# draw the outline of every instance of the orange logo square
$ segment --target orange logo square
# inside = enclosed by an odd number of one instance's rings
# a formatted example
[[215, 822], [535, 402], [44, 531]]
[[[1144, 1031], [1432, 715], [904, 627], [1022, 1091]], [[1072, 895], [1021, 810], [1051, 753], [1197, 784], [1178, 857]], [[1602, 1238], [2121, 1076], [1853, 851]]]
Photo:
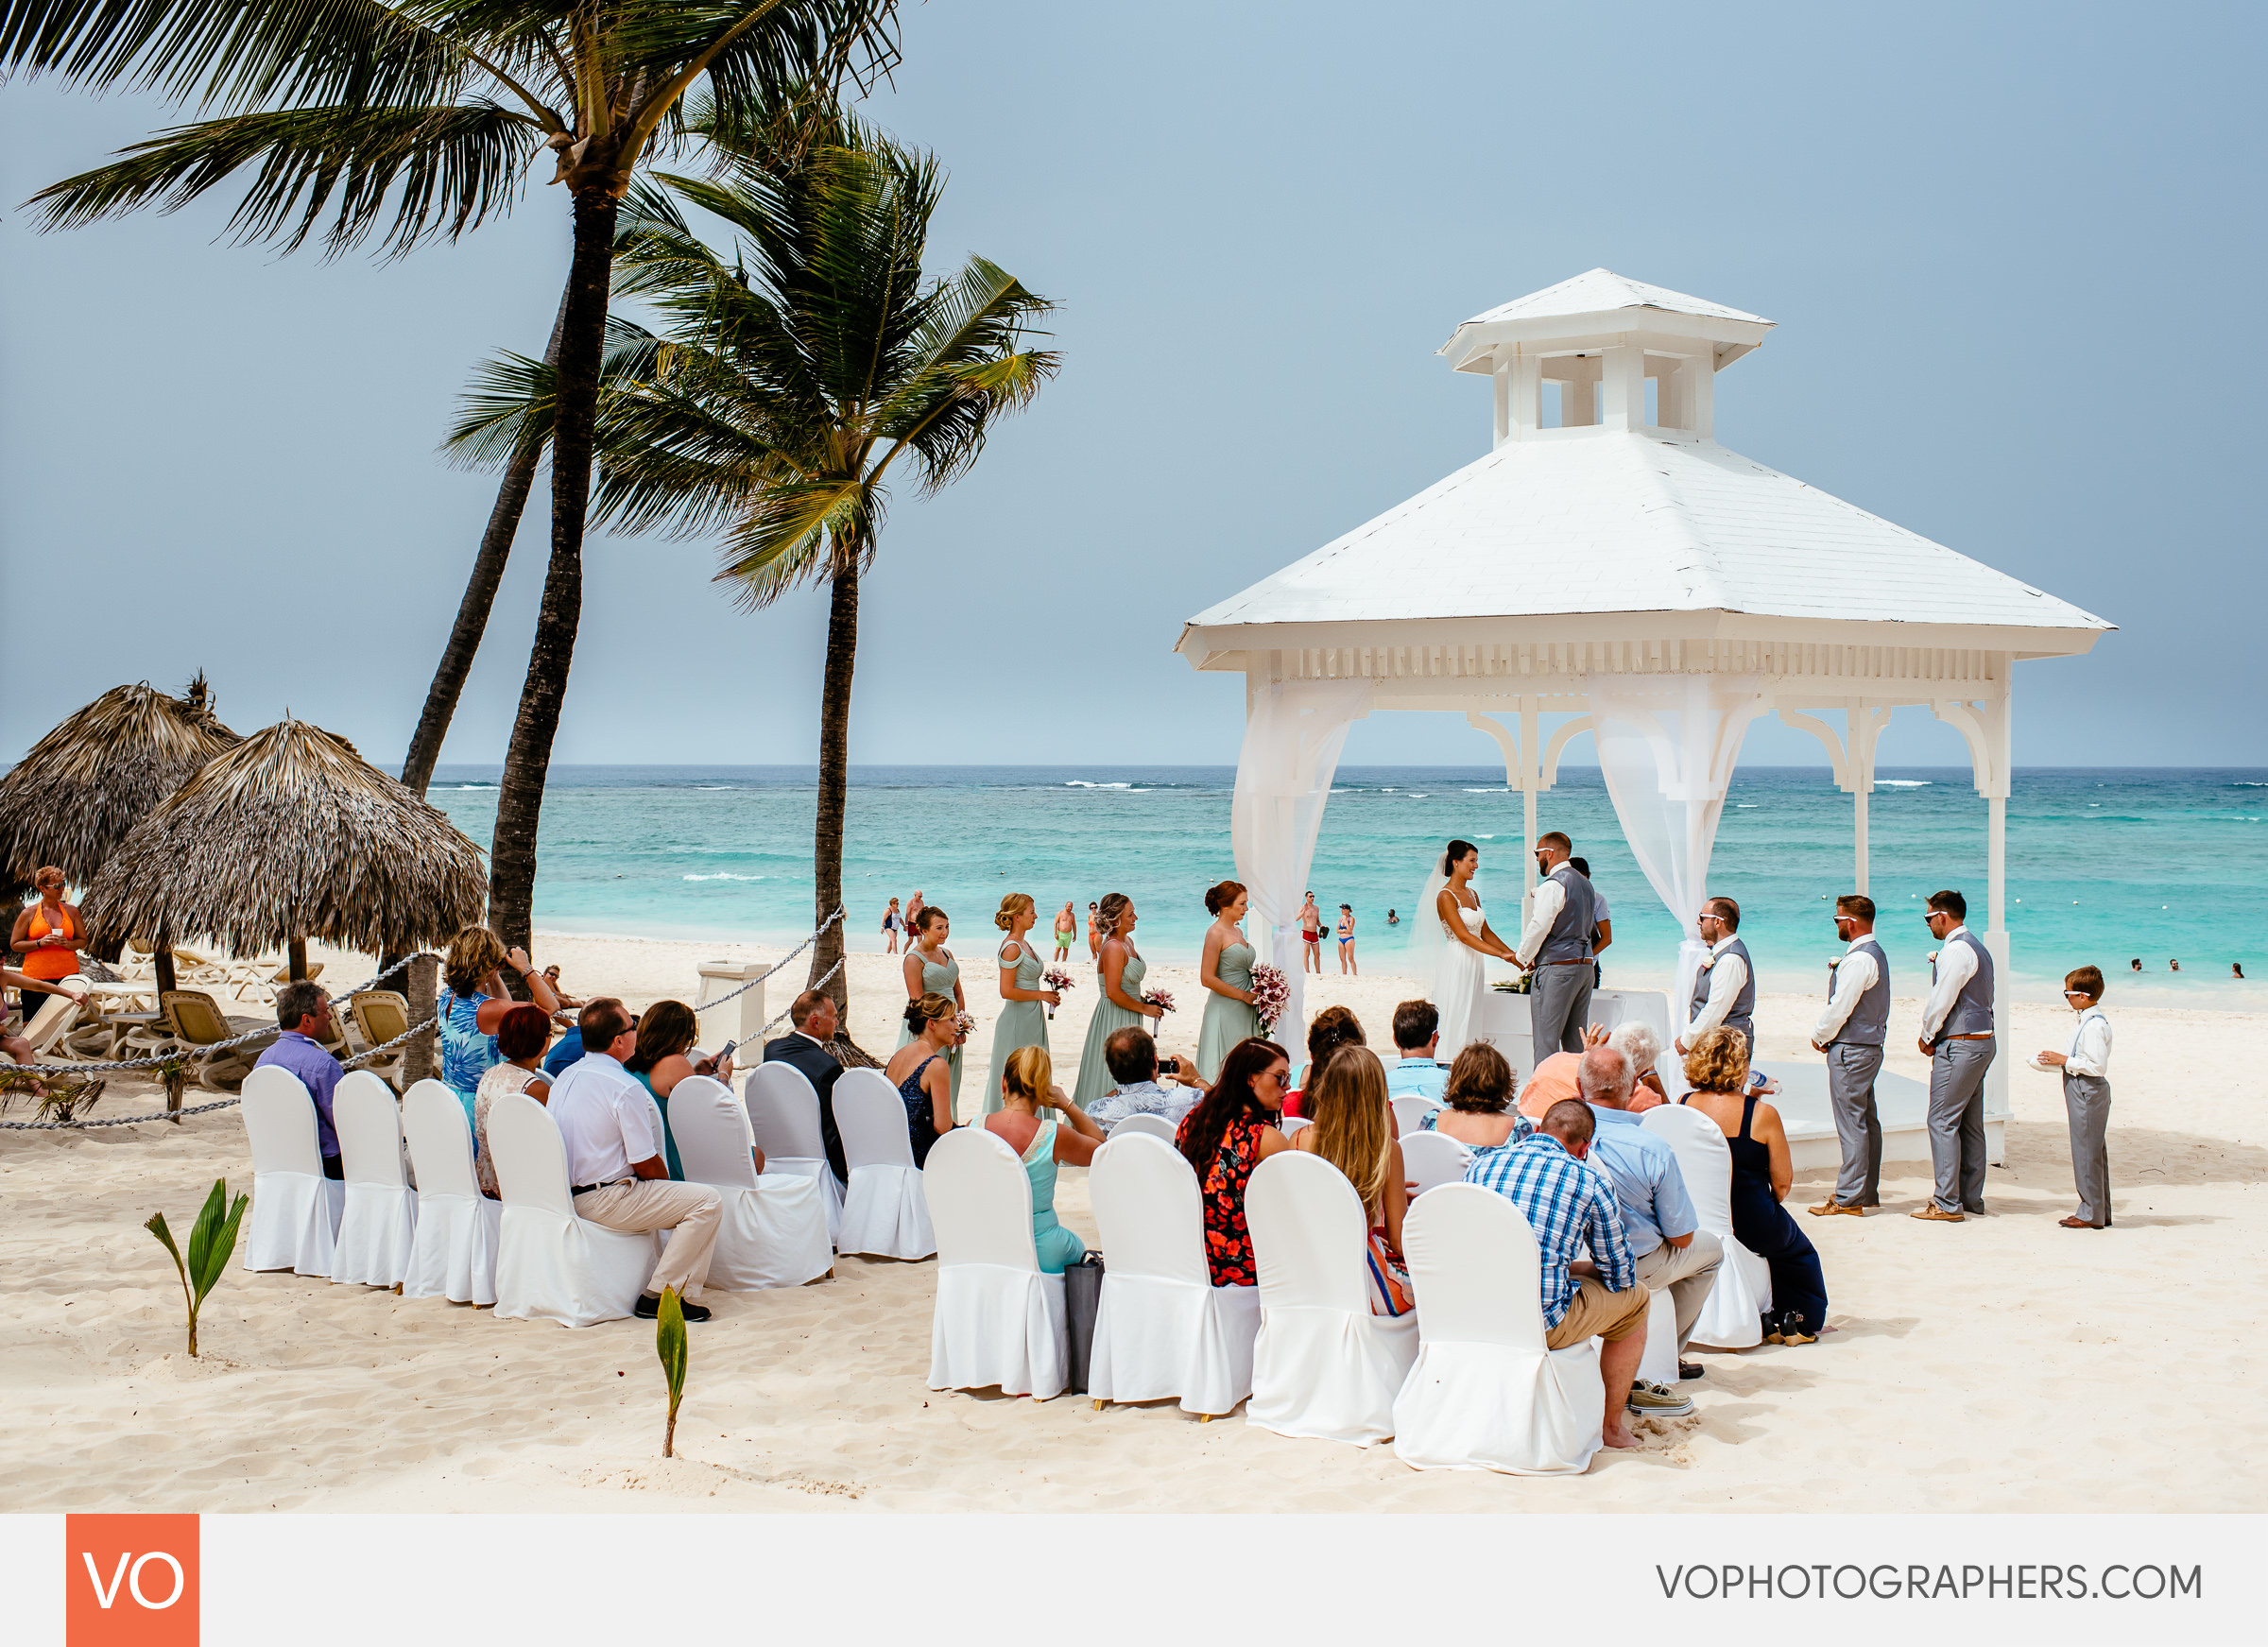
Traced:
[[199, 1637], [199, 1518], [196, 1515], [71, 1515], [65, 1517], [66, 1647], [198, 1647]]

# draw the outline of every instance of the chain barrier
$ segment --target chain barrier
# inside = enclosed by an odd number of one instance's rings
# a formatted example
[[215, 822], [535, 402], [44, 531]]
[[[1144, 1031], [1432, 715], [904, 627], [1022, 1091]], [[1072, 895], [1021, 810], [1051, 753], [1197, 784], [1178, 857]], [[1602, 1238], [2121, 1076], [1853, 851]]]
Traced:
[[[815, 989], [821, 987], [843, 970], [846, 959], [839, 959], [834, 967], [807, 987]], [[792, 1014], [792, 1005], [764, 1025], [760, 1034], [768, 1035], [770, 1031], [788, 1021]]]
[[829, 929], [843, 918], [843, 910], [839, 907], [804, 940], [784, 955], [759, 977], [725, 994], [702, 1003], [697, 1010], [705, 1012], [715, 1006], [728, 1003], [761, 986], [816, 942]]

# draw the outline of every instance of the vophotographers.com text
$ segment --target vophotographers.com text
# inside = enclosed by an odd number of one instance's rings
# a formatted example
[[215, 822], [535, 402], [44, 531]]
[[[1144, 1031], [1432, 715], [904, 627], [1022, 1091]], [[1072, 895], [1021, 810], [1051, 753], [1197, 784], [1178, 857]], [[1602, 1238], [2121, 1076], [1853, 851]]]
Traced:
[[2109, 1564], [2093, 1573], [2084, 1565], [2030, 1564], [1933, 1566], [1918, 1564], [1822, 1564], [1766, 1566], [1727, 1563], [1654, 1568], [1665, 1600], [2156, 1600], [2203, 1599], [2202, 1565]]

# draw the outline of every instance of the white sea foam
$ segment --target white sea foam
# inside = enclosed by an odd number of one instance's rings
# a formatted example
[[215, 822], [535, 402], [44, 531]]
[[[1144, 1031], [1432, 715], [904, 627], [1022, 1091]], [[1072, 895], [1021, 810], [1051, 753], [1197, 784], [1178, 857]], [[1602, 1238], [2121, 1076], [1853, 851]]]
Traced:
[[1500, 787], [1496, 788], [1466, 788], [1462, 793], [1476, 795], [1502, 794], [1508, 794], [1512, 792], [1509, 788]]
[[499, 785], [487, 783], [461, 783], [455, 786], [457, 790], [468, 791], [489, 791], [497, 789]]
[[1428, 794], [1419, 792], [1408, 792], [1410, 798], [1429, 798]]
[[703, 791], [724, 791], [732, 789], [737, 786], [726, 785], [696, 785], [696, 789]]
[[768, 878], [763, 875], [744, 875], [726, 872], [719, 872], [711, 874], [685, 874], [680, 878], [686, 883], [699, 883], [715, 881], [735, 882], [760, 882]]
[[1878, 779], [1875, 781], [1877, 788], [1909, 788], [1932, 786], [1932, 781], [1892, 780]]
[[1065, 781], [1065, 787], [1078, 787], [1098, 790], [1128, 790], [1133, 786], [1127, 782], [1111, 782], [1100, 783], [1076, 780]]

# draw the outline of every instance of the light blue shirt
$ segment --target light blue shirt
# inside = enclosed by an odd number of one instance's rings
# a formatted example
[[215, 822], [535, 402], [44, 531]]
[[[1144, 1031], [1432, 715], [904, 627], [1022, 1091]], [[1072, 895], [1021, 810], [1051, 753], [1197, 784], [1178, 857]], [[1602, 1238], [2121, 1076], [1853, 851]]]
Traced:
[[1442, 1101], [1449, 1072], [1448, 1067], [1431, 1059], [1404, 1057], [1385, 1070], [1389, 1098], [1418, 1096], [1439, 1105]]
[[1633, 1259], [1643, 1257], [1661, 1245], [1665, 1237], [1690, 1234], [1697, 1230], [1697, 1220], [1671, 1144], [1643, 1127], [1637, 1114], [1591, 1105], [1596, 1128], [1587, 1162], [1597, 1170], [1613, 1190], [1624, 1236]]

